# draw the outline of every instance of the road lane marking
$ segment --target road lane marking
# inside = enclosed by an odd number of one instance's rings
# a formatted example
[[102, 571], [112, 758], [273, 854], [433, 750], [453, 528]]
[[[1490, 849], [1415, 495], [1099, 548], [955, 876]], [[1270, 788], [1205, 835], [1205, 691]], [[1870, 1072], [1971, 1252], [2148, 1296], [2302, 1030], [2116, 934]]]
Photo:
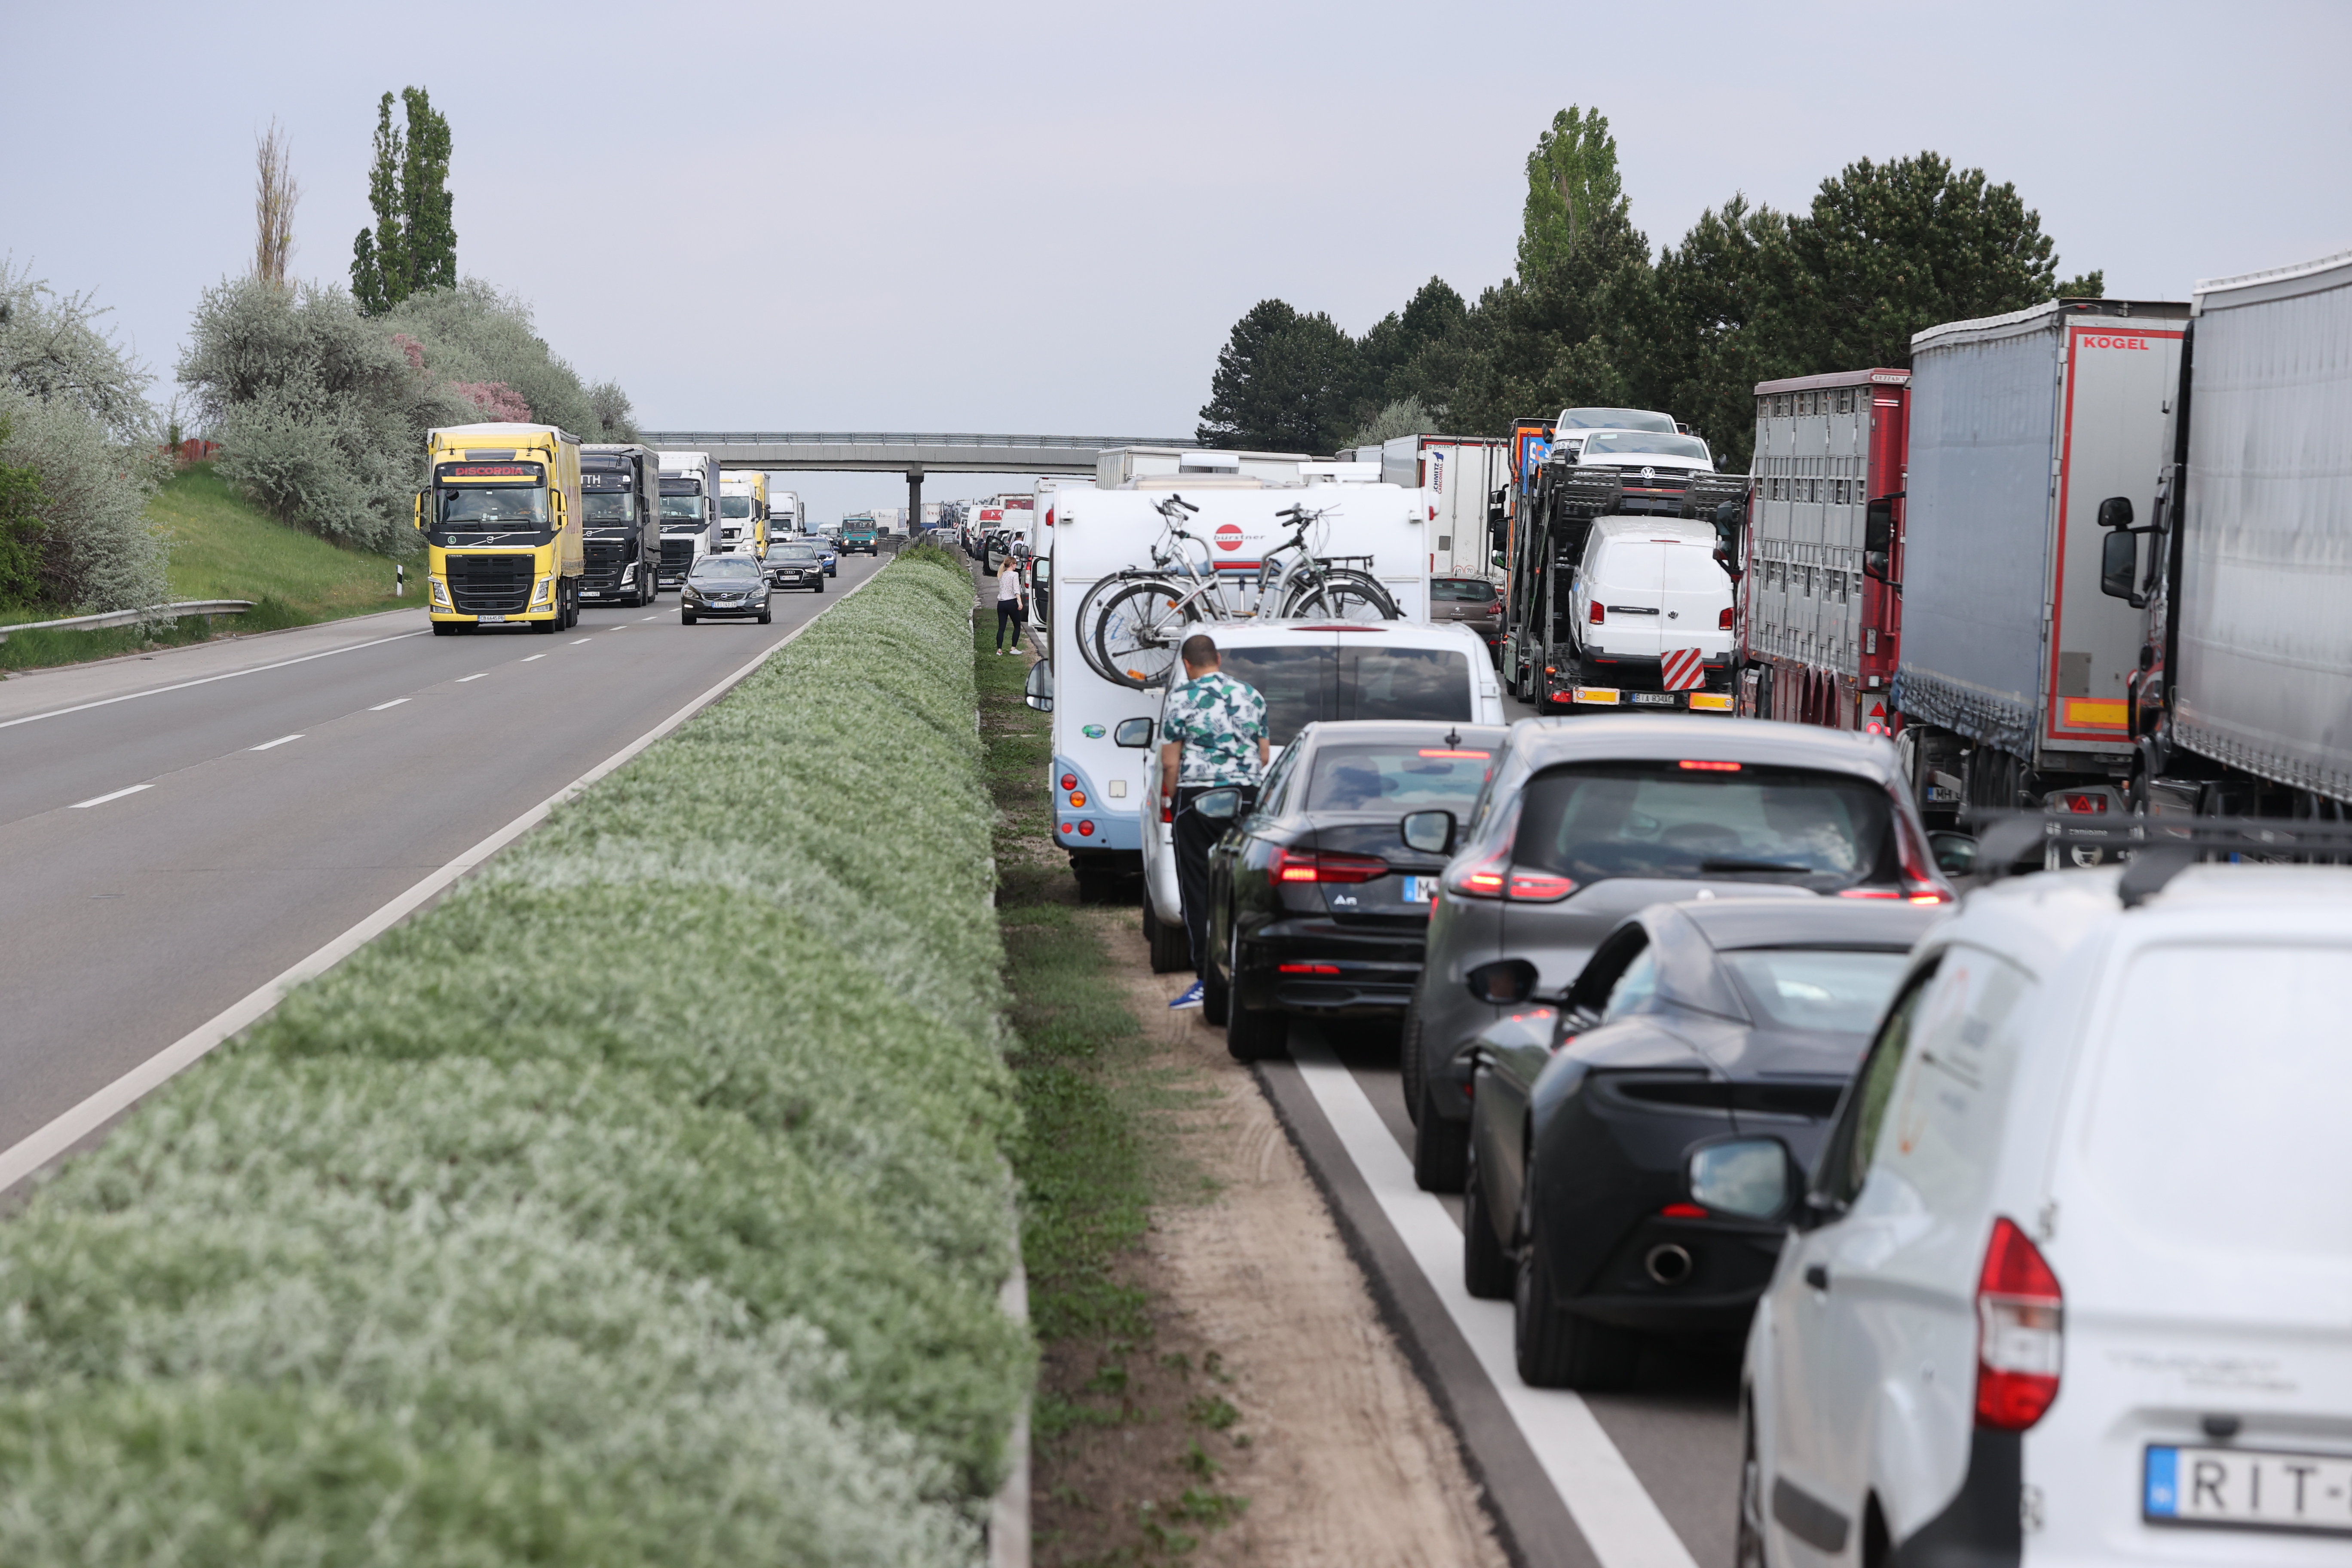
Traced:
[[458, 678], [455, 683], [465, 683], [472, 680], [485, 678], [488, 672], [478, 672], [463, 678]]
[[69, 809], [84, 809], [102, 805], [152, 788], [152, 784], [141, 784], [75, 804]]
[[163, 694], [247, 675], [281, 668], [344, 652], [354, 651], [425, 634], [417, 630], [286, 660], [125, 694], [1, 721], [0, 729], [78, 712], [147, 696]]
[[1583, 1399], [1572, 1391], [1529, 1388], [1516, 1374], [1511, 1304], [1473, 1299], [1461, 1283], [1462, 1231], [1436, 1196], [1417, 1188], [1409, 1161], [1351, 1073], [1339, 1061], [1318, 1031], [1295, 1027], [1289, 1039], [1292, 1061], [1385, 1215], [1442, 1303], [1603, 1568], [1696, 1568], [1695, 1560]]
[[255, 752], [263, 752], [305, 737], [303, 733], [297, 733], [284, 736], [248, 749]]
[[531, 662], [548, 657], [545, 653], [528, 656], [520, 661], [522, 662]]
[[584, 637], [572, 640], [570, 646], [578, 646], [593, 641], [593, 637]]
[[[587, 787], [625, 764], [736, 686], [820, 618], [822, 610], [589, 772], [415, 884], [319, 950], [5, 1150], [0, 1150], [0, 1194], [5, 1193], [55, 1161], [205, 1056], [269, 1013], [288, 990], [331, 969], [471, 871]], [[142, 784], [80, 804], [92, 806], [152, 786]], [[834, 603], [843, 603], [874, 577], [868, 575]]]
[[625, 624], [620, 626], [615, 626], [604, 628], [608, 630], [618, 630], [628, 629]]
[[641, 622], [647, 622], [656, 620], [662, 618], [657, 613], [656, 615], [641, 617]]
[[370, 708], [368, 711], [382, 711], [408, 701], [410, 698], [403, 697]]

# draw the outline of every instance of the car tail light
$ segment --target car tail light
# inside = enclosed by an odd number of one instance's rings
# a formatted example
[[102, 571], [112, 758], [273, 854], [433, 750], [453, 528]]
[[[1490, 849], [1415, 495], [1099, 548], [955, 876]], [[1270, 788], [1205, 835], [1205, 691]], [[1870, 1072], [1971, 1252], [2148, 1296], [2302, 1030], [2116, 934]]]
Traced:
[[1060, 787], [1065, 791], [1073, 790], [1077, 787], [1078, 781], [1074, 773], [1065, 773], [1059, 779]]
[[1573, 879], [1554, 873], [1524, 869], [1510, 865], [1507, 850], [1463, 865], [1448, 872], [1441, 883], [1442, 889], [1470, 898], [1527, 902], [1555, 902], [1566, 898], [1578, 888]]
[[1605, 624], [1605, 606], [1597, 600], [1591, 603], [1589, 608], [1588, 616], [1589, 623], [1594, 625]]
[[2053, 1402], [2059, 1388], [2063, 1362], [2063, 1292], [2053, 1272], [2026, 1235], [2007, 1217], [1997, 1217], [1985, 1256], [1976, 1298], [1979, 1329], [1977, 1419], [1979, 1426], [2003, 1431], [2024, 1431], [2036, 1424]]
[[1095, 831], [1095, 824], [1090, 820], [1082, 820], [1077, 826], [1077, 831], [1081, 837], [1091, 837]]
[[2109, 806], [2106, 798], [2102, 795], [2084, 793], [2058, 795], [2052, 803], [2059, 809], [2074, 814], [2105, 814]]
[[1955, 901], [1950, 888], [1937, 872], [1924, 839], [1898, 807], [1893, 816], [1901, 868], [1902, 896], [1914, 904], [1938, 905]]
[[1543, 902], [1559, 901], [1575, 890], [1577, 885], [1573, 879], [1562, 875], [1514, 869], [1509, 876], [1507, 896], [1511, 901]]
[[1087, 804], [1087, 798], [1083, 792], [1072, 791], [1069, 795], [1069, 805], [1074, 808], [1081, 808]]
[[1675, 1202], [1665, 1205], [1660, 1212], [1661, 1217], [1678, 1218], [1708, 1218], [1708, 1211], [1701, 1205], [1687, 1202]]
[[1286, 849], [1277, 850], [1272, 869], [1278, 883], [1362, 883], [1389, 873], [1389, 864], [1380, 858]]
[[1322, 963], [1279, 963], [1276, 972], [1284, 974], [1338, 975], [1340, 972], [1337, 965]]
[[1840, 890], [1837, 896], [1843, 899], [1892, 900], [1900, 899], [1905, 896], [1896, 889], [1887, 888], [1856, 887]]
[[1732, 606], [1727, 605], [1719, 611], [1718, 623], [1719, 629], [1729, 630], [1734, 628], [1734, 610]]

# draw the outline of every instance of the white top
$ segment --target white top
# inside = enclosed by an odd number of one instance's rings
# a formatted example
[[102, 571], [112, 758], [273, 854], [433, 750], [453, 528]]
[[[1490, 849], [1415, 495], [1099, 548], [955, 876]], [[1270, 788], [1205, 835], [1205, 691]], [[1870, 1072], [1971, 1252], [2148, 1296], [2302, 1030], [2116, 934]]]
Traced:
[[998, 603], [1018, 602], [1019, 597], [1019, 573], [1013, 562], [1009, 557], [997, 574]]

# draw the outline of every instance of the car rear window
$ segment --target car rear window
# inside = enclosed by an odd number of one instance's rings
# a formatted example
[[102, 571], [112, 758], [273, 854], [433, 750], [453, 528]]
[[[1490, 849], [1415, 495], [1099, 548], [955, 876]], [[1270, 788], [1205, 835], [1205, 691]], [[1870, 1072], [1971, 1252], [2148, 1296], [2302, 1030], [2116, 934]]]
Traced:
[[1467, 656], [1450, 649], [1291, 646], [1228, 648], [1222, 653], [1222, 674], [1256, 689], [1265, 700], [1268, 739], [1275, 746], [1287, 745], [1307, 723], [1326, 721], [1383, 720], [1474, 722], [1475, 715]]
[[1487, 775], [1492, 760], [1485, 749], [1439, 746], [1326, 745], [1316, 749], [1306, 809], [1311, 811], [1410, 811], [1433, 808], [1464, 810], [1475, 798]]
[[1774, 949], [1734, 951], [1721, 954], [1722, 964], [1735, 975], [1753, 1011], [1774, 1028], [1864, 1035], [1874, 1029], [1908, 961], [1904, 952]]
[[1862, 779], [1820, 771], [1706, 759], [1580, 763], [1549, 770], [1528, 783], [1514, 853], [1517, 861], [1589, 882], [1617, 877], [1749, 879], [1830, 891], [1868, 881], [1895, 881], [1892, 803], [1885, 791]]
[[1484, 581], [1438, 578], [1432, 580], [1432, 596], [1434, 601], [1455, 602], [1490, 602], [1498, 596], [1495, 585]]
[[2118, 1214], [2149, 1243], [2174, 1257], [2262, 1254], [2352, 1260], [2352, 1141], [2343, 1134], [2343, 1103], [2351, 1086], [2352, 949], [2313, 942], [2307, 945], [2153, 946], [2134, 958], [2120, 986], [2101, 1065], [2087, 1092], [2091, 1110], [2084, 1152], [2092, 1179]]

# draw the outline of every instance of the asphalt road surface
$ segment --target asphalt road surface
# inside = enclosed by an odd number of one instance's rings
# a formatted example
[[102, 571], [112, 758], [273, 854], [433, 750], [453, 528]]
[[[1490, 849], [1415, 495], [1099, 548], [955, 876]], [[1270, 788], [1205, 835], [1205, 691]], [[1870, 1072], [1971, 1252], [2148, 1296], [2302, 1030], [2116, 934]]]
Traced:
[[0, 684], [0, 1150], [5, 1150], [272, 979], [434, 871], [595, 767], [871, 575], [882, 563], [849, 557], [824, 594], [776, 594], [773, 622], [679, 623], [675, 594], [642, 609], [586, 608], [577, 629], [549, 637], [518, 628], [440, 639], [425, 633], [423, 612], [402, 612], [19, 678]]

